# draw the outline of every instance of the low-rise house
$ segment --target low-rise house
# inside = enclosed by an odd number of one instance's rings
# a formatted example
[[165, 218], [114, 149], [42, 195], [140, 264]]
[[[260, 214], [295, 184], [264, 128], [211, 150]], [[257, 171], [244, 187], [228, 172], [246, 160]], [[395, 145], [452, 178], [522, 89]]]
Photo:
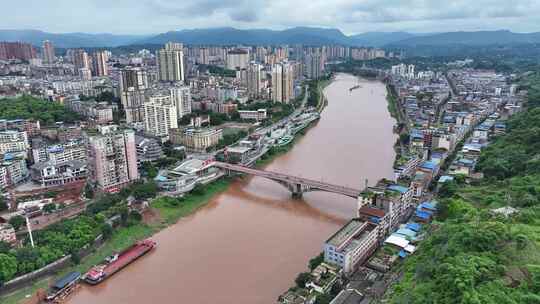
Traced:
[[2, 223], [1, 225], [0, 223], [0, 241], [2, 241], [10, 244], [14, 244], [16, 241], [16, 235], [15, 230], [10, 224], [6, 223]]
[[145, 162], [153, 162], [159, 160], [163, 156], [163, 152], [161, 147], [156, 139], [135, 135], [135, 143], [137, 158], [138, 166]]
[[87, 167], [86, 162], [78, 160], [72, 160], [62, 163], [56, 163], [52, 161], [47, 161], [34, 164], [31, 168], [31, 177], [34, 182], [43, 186], [50, 186], [61, 185], [85, 179], [87, 175]]
[[420, 170], [417, 170], [411, 182], [411, 186], [413, 190], [413, 195], [416, 199], [417, 198], [421, 197], [424, 192], [428, 187], [432, 177], [431, 174], [425, 172]]
[[339, 272], [337, 268], [332, 266], [325, 263], [322, 263], [316, 267], [311, 273], [312, 280], [310, 280], [306, 285], [307, 290], [312, 290], [319, 293], [328, 293], [332, 288], [338, 280]]

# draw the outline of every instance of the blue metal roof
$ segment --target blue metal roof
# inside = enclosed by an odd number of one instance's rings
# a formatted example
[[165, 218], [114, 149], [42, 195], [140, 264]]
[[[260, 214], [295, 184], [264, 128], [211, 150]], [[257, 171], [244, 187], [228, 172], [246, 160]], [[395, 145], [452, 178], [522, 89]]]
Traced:
[[403, 194], [404, 193], [406, 193], [409, 189], [406, 187], [399, 185], [391, 185], [386, 188], [393, 191], [397, 191]]
[[432, 170], [433, 170], [439, 165], [433, 161], [427, 161], [421, 164], [422, 169], [423, 168], [426, 168]]
[[422, 211], [418, 210], [415, 212], [415, 216], [422, 219], [429, 220], [431, 216], [431, 214], [425, 211]]
[[[426, 209], [429, 211], [427, 212], [432, 211], [436, 211], [436, 209], [434, 205], [433, 205], [428, 202], [425, 202], [421, 203], [418, 207], [418, 209]], [[422, 210], [424, 211], [426, 210]]]
[[417, 223], [411, 222], [413, 223], [407, 223], [406, 226], [407, 228], [416, 232], [420, 231], [421, 227], [421, 225]]

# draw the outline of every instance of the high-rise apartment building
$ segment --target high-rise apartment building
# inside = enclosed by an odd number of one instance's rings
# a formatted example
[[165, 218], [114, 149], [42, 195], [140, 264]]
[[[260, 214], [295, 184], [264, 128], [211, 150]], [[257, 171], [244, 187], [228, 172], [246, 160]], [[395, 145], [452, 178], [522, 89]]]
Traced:
[[145, 129], [145, 133], [151, 136], [158, 137], [167, 140], [169, 136], [169, 131], [171, 128], [178, 129], [177, 118], [177, 110], [174, 104], [171, 100], [171, 97], [167, 95], [158, 95], [149, 97], [149, 101], [144, 104]]
[[287, 62], [284, 62], [273, 65], [272, 72], [272, 99], [274, 102], [289, 103], [294, 97], [294, 72], [292, 66]]
[[90, 136], [88, 140], [88, 164], [90, 181], [95, 185], [98, 190], [105, 192], [117, 192], [121, 189], [139, 178], [139, 174], [137, 166], [137, 161], [134, 131], [128, 130], [118, 130], [116, 125], [107, 125], [99, 128], [100, 134], [95, 136]]
[[108, 56], [106, 52], [104, 51], [97, 51], [93, 53], [93, 69], [94, 75], [100, 77], [104, 76], [108, 76], [108, 65], [107, 67]]
[[208, 48], [200, 48], [199, 51], [197, 62], [198, 64], [202, 64], [207, 65], [210, 63], [210, 52]]
[[183, 49], [183, 44], [179, 43], [168, 42], [163, 49], [158, 50], [156, 55], [158, 68], [158, 76], [160, 81], [178, 82], [179, 81], [184, 82], [184, 72]]
[[129, 67], [121, 70], [120, 85], [120, 95], [122, 104], [126, 114], [126, 123], [133, 123], [144, 122], [144, 110], [143, 105], [145, 101], [145, 94], [148, 87], [148, 78], [147, 73], [144, 69], [136, 67]]
[[192, 102], [190, 88], [187, 86], [181, 86], [177, 87], [170, 88], [170, 94], [171, 102], [175, 105], [177, 112], [177, 118], [179, 119], [188, 114], [192, 113], [191, 104], [191, 100]]
[[307, 54], [305, 57], [305, 66], [306, 76], [311, 79], [317, 79], [321, 77], [322, 75], [322, 70], [324, 66], [323, 59], [322, 61], [323, 57], [318, 53], [310, 53], [312, 54]]
[[255, 62], [251, 62], [248, 67], [247, 72], [247, 87], [249, 96], [255, 98], [259, 97], [263, 88], [263, 71], [262, 73], [263, 66], [260, 64]]
[[47, 40], [46, 39], [43, 43], [43, 51], [42, 55], [43, 63], [46, 64], [53, 64], [55, 60], [55, 52], [54, 47], [51, 41]]
[[90, 69], [90, 61], [87, 52], [82, 49], [77, 49], [72, 52], [73, 59], [73, 63], [74, 65], [76, 70], [85, 69]]
[[247, 68], [250, 59], [249, 57], [249, 53], [247, 50], [243, 49], [234, 49], [229, 51], [228, 50], [226, 62], [228, 64], [226, 65], [227, 69], [234, 70], [239, 69], [243, 69]]
[[0, 42], [0, 60], [9, 60], [13, 59], [26, 60], [37, 58], [37, 54], [36, 50], [32, 45], [28, 43], [18, 42]]

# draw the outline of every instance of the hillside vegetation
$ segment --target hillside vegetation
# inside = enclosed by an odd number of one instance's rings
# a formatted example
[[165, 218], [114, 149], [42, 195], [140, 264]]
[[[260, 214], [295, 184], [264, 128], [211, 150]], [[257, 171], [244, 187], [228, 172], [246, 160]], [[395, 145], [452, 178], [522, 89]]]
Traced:
[[31, 119], [38, 120], [42, 123], [49, 124], [59, 121], [68, 122], [72, 122], [80, 118], [77, 114], [65, 108], [62, 104], [35, 98], [30, 96], [23, 96], [16, 98], [8, 98], [0, 99], [0, 119]]

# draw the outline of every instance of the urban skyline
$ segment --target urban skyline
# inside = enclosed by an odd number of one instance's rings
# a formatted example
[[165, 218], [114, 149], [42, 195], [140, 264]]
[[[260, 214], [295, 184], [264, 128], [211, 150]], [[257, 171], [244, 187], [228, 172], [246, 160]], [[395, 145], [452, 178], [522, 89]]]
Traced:
[[[225, 0], [54, 1], [23, 0], [4, 4], [0, 28], [34, 27], [63, 33], [0, 29], [0, 302], [16, 304], [59, 303], [75, 304], [158, 303], [313, 304], [536, 303], [540, 298], [540, 136], [540, 36], [534, 16], [540, 16], [539, 0], [503, 0], [451, 1], [448, 6], [432, 0], [239, 1]], [[132, 35], [83, 33], [105, 31]], [[193, 30], [166, 32], [176, 28], [200, 28]]]

